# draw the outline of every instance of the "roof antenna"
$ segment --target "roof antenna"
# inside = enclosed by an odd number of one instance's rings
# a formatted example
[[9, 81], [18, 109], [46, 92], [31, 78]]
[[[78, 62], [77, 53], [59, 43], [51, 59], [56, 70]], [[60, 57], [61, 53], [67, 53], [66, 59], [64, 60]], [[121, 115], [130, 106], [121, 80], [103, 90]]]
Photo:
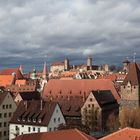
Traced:
[[136, 61], [136, 52], [134, 47], [134, 49], [133, 60], [134, 64]]

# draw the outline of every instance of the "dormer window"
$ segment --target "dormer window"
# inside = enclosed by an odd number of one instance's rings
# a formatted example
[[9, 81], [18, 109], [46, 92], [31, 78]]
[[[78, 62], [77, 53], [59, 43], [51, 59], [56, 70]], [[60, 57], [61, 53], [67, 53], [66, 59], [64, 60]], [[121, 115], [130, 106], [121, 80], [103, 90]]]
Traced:
[[41, 123], [41, 119], [39, 119], [38, 122]]
[[34, 117], [33, 122], [36, 122], [36, 119]]
[[21, 120], [19, 116], [17, 120], [20, 121]]
[[22, 121], [25, 122], [25, 118], [22, 118]]
[[31, 122], [31, 118], [29, 116], [28, 121], [29, 122]]

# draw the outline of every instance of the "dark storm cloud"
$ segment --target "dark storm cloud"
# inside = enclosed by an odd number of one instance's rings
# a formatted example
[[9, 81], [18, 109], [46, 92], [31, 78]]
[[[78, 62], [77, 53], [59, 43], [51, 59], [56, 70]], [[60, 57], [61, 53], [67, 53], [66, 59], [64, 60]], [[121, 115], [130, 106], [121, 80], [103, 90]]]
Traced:
[[72, 61], [72, 63], [86, 63], [86, 57], [89, 55], [93, 56], [96, 64], [109, 63], [113, 63], [117, 64], [127, 57], [131, 59], [133, 58], [133, 51], [135, 47], [137, 54], [137, 59], [139, 62], [140, 44], [140, 4], [139, 0], [79, 0], [26, 0], [22, 1], [16, 0], [5, 0], [0, 3], [0, 67], [11, 65], [9, 66], [13, 66], [21, 64], [30, 66], [35, 65], [40, 66], [46, 59], [49, 64], [53, 61], [57, 59], [61, 60], [68, 56]]

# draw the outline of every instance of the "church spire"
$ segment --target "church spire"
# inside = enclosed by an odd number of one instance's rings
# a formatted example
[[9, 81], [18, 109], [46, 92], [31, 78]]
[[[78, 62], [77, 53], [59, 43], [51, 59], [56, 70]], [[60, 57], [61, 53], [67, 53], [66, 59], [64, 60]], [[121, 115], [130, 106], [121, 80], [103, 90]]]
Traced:
[[42, 74], [42, 77], [45, 81], [47, 78], [47, 67], [46, 62], [44, 62], [44, 66]]
[[20, 65], [19, 69], [22, 74], [23, 74], [23, 67], [24, 66]]

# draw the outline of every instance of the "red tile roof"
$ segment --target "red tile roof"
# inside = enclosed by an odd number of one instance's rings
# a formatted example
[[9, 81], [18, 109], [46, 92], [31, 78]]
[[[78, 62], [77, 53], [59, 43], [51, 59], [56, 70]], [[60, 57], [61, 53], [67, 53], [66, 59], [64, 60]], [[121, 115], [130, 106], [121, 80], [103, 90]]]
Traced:
[[135, 86], [136, 85], [140, 85], [140, 70], [138, 64], [134, 63], [130, 63], [132, 64], [129, 64], [129, 71], [125, 79], [124, 80], [123, 85], [125, 85], [129, 82], [128, 81], [132, 84], [131, 85]]
[[102, 138], [99, 140], [140, 140], [140, 129], [128, 128], [129, 127], [122, 129], [109, 135]]
[[0, 75], [0, 86], [6, 87], [7, 85], [11, 85], [14, 79], [15, 78], [11, 75]]
[[45, 85], [43, 93], [43, 97], [49, 96], [53, 96], [55, 97], [60, 95], [67, 96], [84, 96], [88, 97], [91, 91], [96, 90], [111, 90], [112, 94], [114, 95], [115, 99], [119, 101], [120, 99], [120, 98], [111, 80], [107, 79], [103, 79], [89, 80], [81, 79], [83, 80], [59, 80], [51, 79], [53, 80], [49, 80], [49, 82]]
[[38, 133], [28, 134], [22, 135], [14, 139], [15, 140], [96, 140], [96, 139], [76, 129], [70, 129], [68, 130], [62, 130], [51, 132]]
[[64, 66], [64, 62], [58, 61], [54, 62], [53, 62], [51, 66]]
[[18, 69], [20, 68], [8, 68], [4, 69], [0, 71], [0, 75], [12, 75], [12, 73], [16, 73], [16, 79], [22, 79], [23, 77], [23, 76], [20, 70]]
[[16, 80], [16, 83], [14, 84], [19, 85], [26, 85], [26, 80]]
[[117, 75], [115, 74], [111, 74], [113, 75], [101, 76], [97, 78], [100, 79], [110, 79], [112, 81], [116, 81], [117, 77]]

